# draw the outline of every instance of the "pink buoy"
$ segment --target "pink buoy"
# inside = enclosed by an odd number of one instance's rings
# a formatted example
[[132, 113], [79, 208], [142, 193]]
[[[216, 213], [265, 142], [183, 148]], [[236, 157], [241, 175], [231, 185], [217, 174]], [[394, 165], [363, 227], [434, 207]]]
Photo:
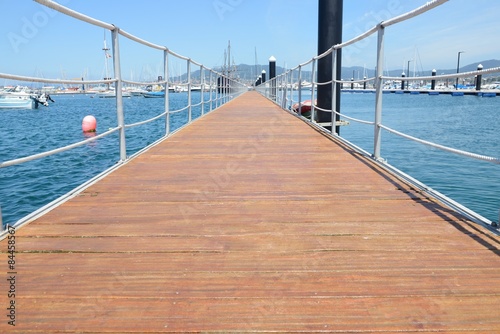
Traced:
[[83, 132], [95, 132], [96, 130], [96, 120], [94, 116], [88, 115], [83, 118], [82, 124], [82, 128]]

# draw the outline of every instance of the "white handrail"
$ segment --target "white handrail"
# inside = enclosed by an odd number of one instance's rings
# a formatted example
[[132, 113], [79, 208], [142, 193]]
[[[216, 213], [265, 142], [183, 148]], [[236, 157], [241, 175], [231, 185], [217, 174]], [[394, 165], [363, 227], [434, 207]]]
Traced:
[[38, 159], [69, 150], [86, 144], [111, 134], [119, 130], [119, 127], [115, 127], [101, 134], [91, 138], [75, 143], [62, 147], [48, 151], [21, 158], [11, 160], [3, 162], [0, 162], [0, 168], [2, 168], [20, 164]]
[[[157, 120], [162, 117], [166, 118], [166, 134], [156, 142], [170, 136], [170, 114], [180, 112], [193, 108], [201, 108], [201, 116], [205, 115], [204, 103], [209, 104], [209, 111], [214, 110], [243, 92], [232, 92], [226, 89], [214, 91], [214, 78], [226, 76], [195, 61], [190, 58], [178, 54], [163, 46], [149, 42], [120, 29], [116, 26], [93, 18], [70, 9], [50, 0], [34, 0], [40, 4], [82, 21], [108, 30], [112, 32], [113, 68], [115, 78], [102, 80], [72, 80], [50, 79], [17, 75], [5, 73], [0, 73], [0, 78], [24, 82], [58, 83], [63, 84], [107, 84], [116, 83], [116, 105], [118, 126], [94, 137], [75, 143], [47, 151], [16, 159], [0, 162], [0, 168], [9, 167], [56, 154], [76, 148], [110, 135], [115, 132], [120, 132], [120, 162], [105, 171], [104, 174], [112, 170], [122, 162], [129, 159], [126, 154], [125, 137], [125, 129], [145, 124]], [[206, 101], [203, 96], [201, 103], [193, 104], [189, 101], [187, 106], [178, 110], [169, 111], [168, 95], [169, 96], [168, 54], [188, 62], [188, 68], [192, 64], [199, 66], [201, 72], [205, 69], [210, 72], [209, 89], [210, 98]], [[163, 51], [164, 73], [164, 80], [148, 83], [123, 80], [121, 75], [119, 35], [145, 46]], [[123, 103], [121, 87], [123, 83], [135, 85], [165, 85], [165, 95], [164, 112], [149, 119], [131, 124], [123, 124]], [[67, 194], [35, 211], [37, 215], [49, 210], [68, 198], [72, 194]], [[20, 226], [32, 219], [33, 213], [15, 222], [14, 226]], [[226, 78], [224, 82], [230, 82], [231, 87], [245, 86], [233, 78]], [[191, 114], [190, 119], [183, 127], [191, 123]], [[206, 82], [204, 77], [201, 82]], [[189, 87], [192, 82], [187, 82]]]
[[139, 82], [122, 79], [122, 82], [125, 83], [132, 85], [142, 86], [155, 85], [164, 85], [168, 80], [157, 81], [149, 82]]
[[8, 79], [13, 80], [31, 82], [51, 83], [70, 84], [99, 84], [106, 83], [104, 84], [112, 83], [117, 81], [117, 79], [103, 80], [70, 80], [54, 79], [50, 79], [34, 77], [15, 75], [3, 73], [0, 73], [0, 78]]
[[155, 49], [162, 50], [169, 50], [164, 46], [163, 46], [149, 42], [133, 35], [127, 32], [120, 29], [119, 31], [120, 35], [121, 35], [131, 40], [141, 44]]
[[383, 125], [379, 126], [389, 132], [410, 140], [438, 149], [452, 153], [483, 161], [490, 162], [496, 164], [500, 164], [500, 159], [498, 158], [478, 154], [457, 149], [438, 144], [411, 136], [398, 131]]
[[[354, 83], [361, 83], [373, 81], [377, 78], [375, 77], [371, 77], [371, 78], [356, 80], [345, 81], [341, 80], [334, 80], [334, 82], [339, 83], [347, 84]], [[401, 79], [400, 77], [399, 79]]]
[[[500, 67], [445, 75], [417, 77], [397, 77], [383, 76], [384, 32], [385, 28], [420, 15], [448, 1], [449, 0], [435, 0], [427, 3], [419, 8], [382, 22], [358, 36], [346, 42], [335, 45], [323, 53], [271, 79], [277, 82], [284, 77], [286, 82], [289, 75], [293, 79], [294, 72], [298, 69], [298, 110], [301, 106], [302, 67], [337, 50], [358, 42], [378, 32], [377, 53], [377, 73], [375, 77], [361, 80], [344, 81], [335, 79], [336, 58], [332, 56], [333, 79], [324, 83], [316, 82], [313, 76], [312, 87], [332, 83], [334, 95], [338, 83], [349, 84], [375, 81], [376, 91], [375, 114], [375, 121], [367, 121], [353, 118], [340, 113], [335, 110], [328, 110], [312, 105], [311, 111], [315, 109], [331, 113], [356, 122], [374, 126], [374, 152], [371, 156], [375, 161], [384, 162], [380, 155], [380, 130], [383, 129], [389, 132], [410, 140], [448, 152], [500, 165], [500, 159], [493, 157], [469, 152], [445, 146], [411, 136], [392, 129], [382, 124], [382, 96], [383, 80], [425, 81], [431, 81], [455, 78], [461, 78], [485, 75], [500, 72]], [[488, 227], [493, 227], [492, 222], [470, 210], [465, 210], [450, 199], [429, 188], [428, 192], [440, 199], [451, 207], [464, 214], [472, 220], [480, 223]], [[281, 89], [290, 90], [290, 98], [283, 103], [285, 109], [292, 109], [294, 102], [289, 85], [284, 85]], [[319, 126], [312, 118], [315, 112], [312, 112], [310, 123], [314, 126]], [[400, 175], [405, 174], [392, 167], [389, 167]], [[299, 112], [296, 116], [305, 119]], [[291, 103], [287, 108], [286, 104], [289, 99]], [[286, 91], [282, 96], [287, 96]], [[333, 101], [332, 107], [335, 108]]]
[[416, 9], [398, 16], [388, 20], [382, 22], [381, 24], [383, 28], [390, 26], [394, 24], [399, 23], [404, 21], [415, 17], [433, 9], [449, 1], [450, 0], [434, 0], [428, 2], [420, 7]]
[[500, 73], [500, 67], [496, 67], [494, 68], [465, 72], [448, 74], [442, 75], [431, 76], [411, 77], [399, 77], [381, 76], [381, 79], [388, 80], [395, 80], [414, 81], [427, 80], [450, 79], [457, 78], [472, 77], [478, 75], [482, 75], [496, 73]]
[[114, 30], [115, 27], [111, 24], [101, 21], [80, 13], [70, 9], [55, 2], [50, 0], [33, 0], [39, 3], [52, 9], [70, 16], [82, 21], [101, 27], [108, 30]]
[[[48, 7], [67, 15], [83, 21], [112, 31], [116, 31], [121, 35], [146, 46], [157, 49], [164, 50], [175, 56], [206, 69], [218, 75], [223, 75], [215, 71], [205, 67], [201, 64], [190, 59], [190, 58], [179, 55], [165, 47], [144, 40], [122, 30], [113, 25], [93, 18], [70, 9], [55, 2], [50, 0], [34, 0], [37, 2]], [[122, 127], [118, 126], [104, 133], [77, 143], [72, 144], [52, 150], [21, 158], [11, 160], [0, 163], [0, 168], [11, 166], [38, 159], [69, 150], [86, 144], [90, 142], [104, 137], [112, 133], [121, 129]], [[50, 79], [16, 75], [5, 73], [0, 73], [0, 78], [20, 81], [31, 82], [71, 84], [106, 84], [118, 82], [118, 78], [106, 80], [72, 80]], [[147, 120], [128, 125], [123, 125], [123, 128], [128, 128], [148, 123], [164, 116], [170, 111], [166, 111], [161, 114], [153, 117]], [[139, 85], [144, 85], [163, 84], [167, 83], [168, 78], [162, 81], [149, 83], [120, 80], [122, 82]], [[173, 113], [183, 111], [189, 108], [200, 106], [201, 102], [195, 105], [189, 105], [184, 108], [170, 112]], [[213, 101], [212, 95], [209, 101]], [[232, 79], [231, 82], [237, 82]]]
[[127, 124], [124, 126], [126, 129], [146, 124], [161, 118], [162, 117], [163, 117], [170, 111], [164, 111], [164, 112], [158, 115], [146, 120], [130, 124]]

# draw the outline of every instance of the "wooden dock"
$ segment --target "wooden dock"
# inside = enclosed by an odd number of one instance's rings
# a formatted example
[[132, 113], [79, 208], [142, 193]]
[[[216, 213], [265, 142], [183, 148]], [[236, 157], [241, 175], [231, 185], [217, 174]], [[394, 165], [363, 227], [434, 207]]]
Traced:
[[[250, 331], [382, 333], [418, 332], [475, 333], [500, 333], [500, 238], [459, 216], [439, 203], [385, 172], [373, 162], [286, 112], [254, 92], [249, 92], [199, 120], [132, 160], [70, 200], [28, 225], [16, 230], [15, 279], [16, 327], [8, 325], [9, 318], [3, 315], [0, 332], [36, 333], [55, 332], [143, 333], [154, 332], [246, 332]], [[8, 315], [7, 239], [0, 243], [4, 268], [0, 294], [2, 311]]]

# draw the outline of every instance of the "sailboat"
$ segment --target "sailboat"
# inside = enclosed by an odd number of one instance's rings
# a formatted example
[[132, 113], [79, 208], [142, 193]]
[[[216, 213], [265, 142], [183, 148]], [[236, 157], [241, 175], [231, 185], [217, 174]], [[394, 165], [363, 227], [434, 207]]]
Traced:
[[[222, 72], [223, 76], [220, 76], [217, 80], [217, 89], [219, 93], [223, 93], [224, 92], [228, 93], [231, 91], [231, 87], [230, 80], [233, 79], [233, 75], [236, 71], [236, 67], [235, 65], [232, 69], [231, 62], [231, 46], [230, 41], [228, 42], [227, 55], [225, 50], [224, 55], [224, 67], [222, 68]], [[227, 63], [227, 68], [226, 66]]]
[[[108, 67], [109, 69], [108, 63], [109, 59], [113, 57], [107, 52], [110, 50], [107, 46], [106, 39], [106, 31], [104, 31], [104, 44], [103, 49], [104, 53], [105, 75], [104, 80], [110, 80], [111, 78], [109, 75]], [[116, 98], [116, 91], [114, 87], [111, 87], [108, 83], [107, 86], [104, 90], [99, 90], [99, 91], [96, 95], [100, 98]], [[126, 91], [122, 91], [122, 97], [131, 97], [131, 93]]]

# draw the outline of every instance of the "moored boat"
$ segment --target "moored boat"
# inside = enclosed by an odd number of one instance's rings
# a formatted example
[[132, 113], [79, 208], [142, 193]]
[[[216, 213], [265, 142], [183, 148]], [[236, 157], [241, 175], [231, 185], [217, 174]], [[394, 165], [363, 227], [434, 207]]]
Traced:
[[0, 108], [5, 109], [36, 109], [41, 104], [45, 106], [49, 106], [48, 101], [54, 102], [47, 93], [43, 93], [39, 95], [30, 92], [28, 87], [17, 86], [15, 87], [10, 87], [7, 89], [0, 91]]
[[[97, 93], [96, 95], [100, 98], [116, 98], [116, 93], [114, 89], [109, 89], [111, 90], [102, 91]], [[122, 91], [122, 97], [131, 97], [131, 93], [126, 91]]]
[[143, 93], [143, 96], [146, 98], [161, 98], [165, 97], [165, 92], [163, 91], [153, 91], [149, 92]]
[[296, 103], [292, 106], [292, 110], [297, 113], [299, 113], [299, 107], [301, 116], [308, 118], [312, 117], [311, 116], [312, 102], [311, 100], [306, 100], [300, 103]]
[[5, 109], [33, 109], [37, 106], [35, 106], [35, 100], [30, 94], [23, 92], [4, 92], [0, 94], [0, 108]]

